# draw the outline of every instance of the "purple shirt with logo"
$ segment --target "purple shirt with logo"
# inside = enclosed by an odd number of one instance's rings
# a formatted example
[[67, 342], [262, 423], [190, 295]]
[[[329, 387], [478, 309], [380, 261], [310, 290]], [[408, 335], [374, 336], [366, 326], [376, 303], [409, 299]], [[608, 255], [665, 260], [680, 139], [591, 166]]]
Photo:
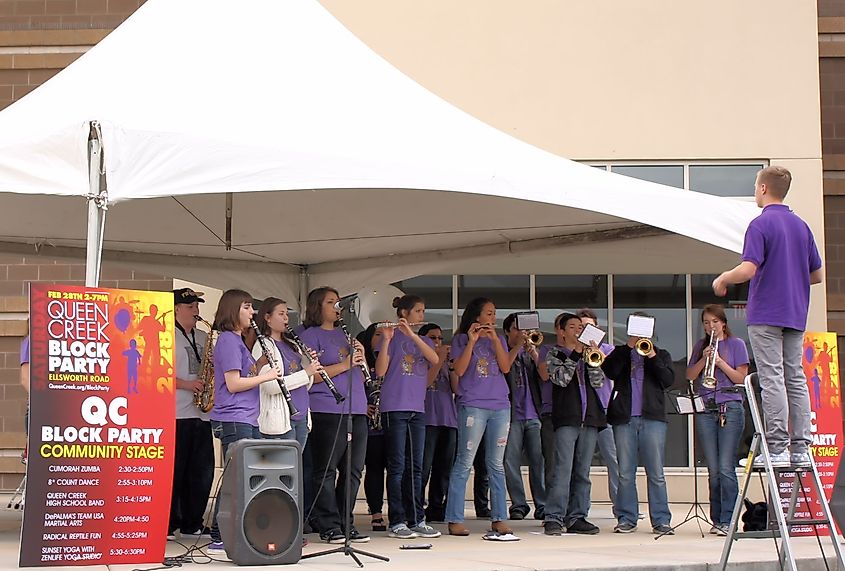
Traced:
[[[695, 382], [696, 390], [705, 401], [715, 398], [716, 403], [720, 404], [729, 401], [743, 401], [742, 393], [731, 393], [720, 391], [720, 389], [736, 386], [721, 369], [715, 367], [715, 375], [717, 382], [716, 389], [705, 388], [701, 385], [703, 370]], [[745, 342], [737, 337], [731, 336], [720, 341], [718, 347], [718, 354], [729, 366], [735, 369], [740, 366], [749, 364], [749, 358]], [[692, 351], [688, 366], [692, 366], [698, 361], [704, 349], [709, 343], [709, 335], [706, 339], [702, 339], [697, 342]]]
[[212, 420], [244, 423], [256, 426], [259, 413], [260, 390], [258, 386], [245, 391], [230, 393], [226, 385], [225, 378], [225, 372], [236, 370], [244, 378], [256, 375], [255, 361], [243, 341], [240, 334], [232, 331], [225, 331], [220, 334], [214, 348], [213, 354], [215, 393], [214, 405], [210, 414]]
[[810, 286], [810, 273], [821, 268], [821, 259], [811, 231], [806, 223], [784, 204], [772, 204], [765, 207], [762, 213], [750, 223], [745, 235], [742, 260], [754, 263], [757, 267], [756, 273], [750, 281], [747, 310], [747, 325], [765, 325], [790, 328], [803, 331], [806, 327]]
[[[284, 367], [283, 374], [288, 375], [295, 373], [303, 369], [301, 354], [287, 343], [279, 340], [273, 340], [281, 353]], [[307, 386], [302, 386], [290, 391], [292, 401], [298, 411], [299, 412], [290, 419], [296, 421], [306, 420], [310, 400]]]
[[[381, 391], [380, 411], [385, 412], [408, 411], [424, 412], [427, 384], [427, 378], [430, 364], [413, 339], [402, 332], [397, 327], [388, 347], [389, 363]], [[434, 345], [432, 340], [426, 337], [420, 338], [433, 349]]]
[[[541, 410], [540, 412], [541, 416], [546, 415], [550, 415], [552, 411], [552, 403], [553, 383], [550, 381], [545, 381], [541, 379]], [[538, 350], [540, 362], [542, 363], [546, 361], [546, 357], [553, 346], [543, 345]]]
[[26, 336], [21, 342], [20, 353], [20, 365], [22, 365], [30, 362], [30, 337]]
[[[352, 414], [366, 414], [367, 402], [363, 381], [363, 376], [358, 366], [354, 366], [349, 370], [331, 378], [339, 393], [346, 397], [347, 401], [337, 404], [330, 391], [323, 382], [314, 383], [310, 390], [310, 407], [313, 412], [337, 414], [344, 414], [348, 412], [349, 403], [348, 398], [352, 400]], [[310, 348], [317, 352], [319, 360], [326, 367], [349, 360], [350, 348], [347, 338], [341, 329], [337, 328], [326, 330], [318, 326], [308, 328], [302, 332], [301, 339]], [[350, 384], [352, 393], [350, 398]]]
[[434, 382], [433, 386], [426, 391], [425, 400], [425, 417], [427, 426], [439, 426], [457, 428], [457, 410], [454, 397], [451, 386], [448, 368], [448, 363], [443, 363]]
[[513, 420], [520, 421], [534, 420], [539, 418], [530, 390], [527, 369], [524, 365], [525, 360], [530, 358], [522, 348], [513, 364], [518, 374], [518, 378], [514, 388], [514, 394], [512, 394], [513, 408]]
[[[469, 364], [464, 374], [460, 377], [458, 403], [463, 406], [481, 408], [491, 410], [500, 410], [510, 408], [509, 392], [506, 379], [499, 367], [492, 339], [480, 337], [473, 348]], [[468, 344], [468, 334], [461, 333], [454, 336], [452, 343], [451, 355], [454, 361], [458, 360], [462, 355]], [[508, 351], [505, 338], [499, 334], [498, 341], [504, 349]]]
[[631, 417], [642, 415], [644, 375], [644, 357], [639, 354], [635, 348], [631, 348], [631, 355]]

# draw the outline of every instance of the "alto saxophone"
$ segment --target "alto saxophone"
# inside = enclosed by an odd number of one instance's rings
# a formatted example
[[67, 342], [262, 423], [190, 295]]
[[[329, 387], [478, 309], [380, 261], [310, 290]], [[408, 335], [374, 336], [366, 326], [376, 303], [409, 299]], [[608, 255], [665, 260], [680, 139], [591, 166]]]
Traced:
[[204, 324], [208, 329], [207, 339], [203, 350], [203, 354], [198, 379], [203, 380], [203, 386], [201, 391], [194, 394], [194, 404], [203, 412], [208, 412], [213, 408], [214, 400], [214, 376], [213, 353], [214, 339], [215, 331], [210, 323], [196, 315], [196, 321]]

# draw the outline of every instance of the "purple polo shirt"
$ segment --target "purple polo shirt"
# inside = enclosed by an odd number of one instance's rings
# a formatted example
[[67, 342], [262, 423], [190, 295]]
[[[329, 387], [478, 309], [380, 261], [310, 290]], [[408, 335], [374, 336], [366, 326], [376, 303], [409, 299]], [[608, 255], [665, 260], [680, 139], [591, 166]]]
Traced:
[[[410, 411], [424, 413], [427, 384], [427, 379], [430, 363], [423, 355], [422, 351], [412, 338], [401, 332], [397, 327], [388, 347], [389, 363], [381, 389], [380, 412]], [[424, 342], [433, 349], [434, 345], [432, 340], [426, 337], [420, 337]]]
[[21, 342], [20, 351], [20, 365], [22, 365], [30, 362], [30, 337], [26, 336]]
[[[743, 401], [742, 393], [730, 393], [718, 390], [736, 386], [720, 368], [716, 367], [715, 372], [717, 383], [714, 395], [714, 389], [704, 388], [701, 384], [703, 371], [695, 381], [696, 390], [706, 401], [714, 397], [717, 404], [732, 401]], [[737, 337], [731, 336], [719, 342], [718, 351], [719, 356], [731, 367], [735, 369], [742, 365], [746, 365], [750, 362], [745, 342]], [[697, 361], [703, 350], [709, 343], [709, 335], [706, 339], [702, 339], [697, 342], [692, 351], [688, 366], [693, 366]]]
[[[310, 390], [310, 407], [313, 412], [337, 414], [344, 414], [349, 412], [349, 401], [351, 392], [352, 414], [366, 414], [367, 404], [362, 372], [358, 366], [353, 366], [351, 369], [332, 378], [333, 383], [340, 394], [346, 397], [347, 401], [338, 404], [325, 383], [321, 382], [313, 384]], [[317, 352], [319, 360], [326, 367], [348, 360], [350, 353], [350, 348], [347, 338], [341, 329], [325, 330], [318, 326], [314, 326], [302, 331], [301, 338], [305, 345]]]
[[[478, 339], [472, 351], [472, 355], [468, 366], [464, 374], [460, 377], [458, 403], [463, 406], [481, 408], [491, 410], [510, 409], [509, 392], [506, 379], [499, 367], [496, 357], [493, 340], [485, 337]], [[462, 355], [468, 344], [468, 338], [467, 334], [462, 333], [454, 336], [452, 343], [451, 354], [454, 361], [458, 360]], [[507, 352], [507, 344], [504, 336], [498, 335], [498, 341]]]
[[635, 348], [631, 348], [631, 416], [642, 416], [643, 393], [644, 379], [644, 362], [645, 358], [638, 353]]
[[433, 386], [426, 391], [425, 402], [425, 417], [427, 426], [437, 426], [457, 428], [457, 410], [449, 378], [448, 363], [443, 363], [434, 382]]
[[762, 213], [750, 223], [745, 235], [742, 260], [754, 263], [757, 267], [756, 275], [750, 281], [747, 310], [747, 325], [765, 325], [790, 328], [802, 331], [806, 328], [810, 287], [810, 273], [821, 268], [821, 259], [812, 234], [807, 224], [784, 204], [772, 204], [765, 207]]
[[[541, 416], [550, 415], [552, 411], [552, 402], [553, 384], [550, 380], [541, 380]], [[540, 361], [541, 363], [546, 361], [546, 357], [553, 346], [547, 345], [543, 345], [538, 350]]]
[[512, 395], [513, 409], [513, 420], [520, 421], [534, 420], [540, 418], [534, 404], [529, 385], [527, 370], [525, 366], [525, 360], [531, 358], [526, 353], [524, 349], [521, 349], [514, 363], [514, 367], [519, 375], [519, 381], [514, 387], [514, 394]]
[[[583, 359], [580, 359], [576, 364], [575, 374], [576, 372], [576, 380], [579, 386], [580, 401], [582, 416], [582, 422], [585, 420], [587, 407], [587, 399], [585, 379], [586, 379], [585, 363]], [[572, 350], [561, 346], [562, 351], [569, 357], [572, 351]]]
[[[287, 376], [302, 370], [302, 355], [287, 343], [279, 340], [274, 340], [282, 356], [284, 368], [283, 374]], [[307, 415], [310, 399], [307, 385], [296, 388], [290, 391], [291, 397], [296, 408], [299, 412], [290, 419], [294, 421], [299, 421], [307, 419]]]
[[[602, 386], [595, 389], [604, 410], [606, 411], [607, 409], [614, 384], [613, 380], [609, 379], [605, 376], [605, 380]], [[606, 357], [614, 350], [614, 346], [606, 343], [600, 343], [599, 348]]]
[[240, 334], [232, 331], [225, 331], [220, 334], [214, 348], [213, 354], [215, 393], [214, 405], [210, 414], [210, 419], [218, 421], [236, 422], [250, 424], [256, 427], [259, 413], [260, 390], [258, 386], [248, 390], [230, 394], [225, 382], [225, 372], [237, 370], [242, 378], [255, 376], [256, 372], [255, 361], [243, 341]]

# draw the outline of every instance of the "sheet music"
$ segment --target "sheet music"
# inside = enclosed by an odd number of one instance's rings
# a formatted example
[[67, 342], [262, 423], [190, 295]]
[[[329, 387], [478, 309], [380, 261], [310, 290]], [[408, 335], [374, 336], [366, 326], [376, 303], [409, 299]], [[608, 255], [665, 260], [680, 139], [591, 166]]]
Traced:
[[587, 323], [578, 340], [585, 345], [590, 345], [591, 342], [595, 342], [597, 346], [600, 344], [606, 333], [592, 324], [588, 324]]
[[628, 336], [640, 338], [653, 338], [655, 319], [650, 317], [631, 315], [628, 321], [628, 328], [627, 332]]

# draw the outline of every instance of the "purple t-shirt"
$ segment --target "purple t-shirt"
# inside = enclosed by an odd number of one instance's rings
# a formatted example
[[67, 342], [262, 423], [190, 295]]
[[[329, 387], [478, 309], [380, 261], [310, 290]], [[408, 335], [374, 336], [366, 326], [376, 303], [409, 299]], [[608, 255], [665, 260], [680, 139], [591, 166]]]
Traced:
[[[458, 400], [459, 405], [492, 410], [500, 410], [510, 408], [509, 392], [506, 379], [499, 367], [496, 357], [495, 348], [491, 339], [485, 337], [478, 339], [472, 351], [472, 355], [468, 366], [464, 374], [460, 378]], [[451, 354], [454, 361], [458, 360], [462, 355], [468, 344], [468, 335], [462, 333], [454, 336], [451, 347]], [[499, 335], [498, 339], [505, 351], [509, 351], [504, 336]]]
[[[717, 405], [728, 401], [742, 401], [742, 394], [725, 392], [718, 390], [736, 386], [721, 369], [715, 367], [715, 375], [717, 382], [716, 389], [704, 388], [701, 384], [703, 370], [695, 382], [696, 390], [706, 401], [715, 397]], [[749, 364], [749, 358], [745, 342], [737, 337], [731, 336], [719, 342], [718, 351], [719, 356], [731, 367], [735, 369], [740, 366]], [[709, 343], [709, 337], [699, 340], [695, 345], [692, 351], [688, 366], [693, 366], [699, 359], [704, 347]]]
[[30, 362], [30, 337], [26, 336], [21, 342], [20, 353], [20, 365], [22, 365]]
[[[430, 364], [412, 338], [406, 335], [397, 329], [388, 347], [389, 363], [381, 389], [380, 412], [410, 411], [423, 413], [425, 409], [425, 403], [428, 373]], [[433, 349], [434, 345], [432, 340], [426, 337], [420, 338]]]
[[[606, 411], [607, 409], [614, 384], [613, 380], [609, 379], [605, 376], [605, 380], [601, 387], [595, 389], [604, 410]], [[614, 350], [614, 346], [606, 343], [600, 343], [599, 348], [606, 357]]]
[[[324, 382], [314, 383], [310, 390], [310, 407], [313, 412], [337, 414], [344, 414], [349, 412], [349, 401], [351, 392], [352, 414], [366, 414], [367, 404], [362, 372], [358, 366], [354, 366], [350, 369], [332, 378], [333, 383], [339, 393], [348, 399], [338, 404], [328, 388]], [[350, 347], [347, 338], [340, 328], [325, 330], [318, 326], [314, 326], [302, 331], [301, 340], [310, 348], [317, 352], [319, 361], [326, 367], [337, 364], [343, 361], [348, 361], [350, 353]]]
[[511, 397], [513, 404], [513, 420], [520, 421], [534, 420], [539, 418], [532, 396], [529, 385], [529, 381], [526, 367], [524, 365], [524, 361], [531, 358], [521, 349], [513, 366], [517, 374], [516, 382], [514, 388], [514, 392]]
[[806, 223], [784, 204], [772, 204], [765, 207], [762, 213], [750, 223], [745, 235], [742, 260], [754, 263], [757, 267], [756, 274], [750, 281], [747, 310], [747, 325], [765, 325], [790, 328], [803, 331], [806, 327], [810, 287], [810, 273], [821, 268], [821, 259], [811, 231]]
[[[288, 343], [280, 340], [273, 340], [281, 353], [284, 367], [283, 371], [284, 375], [289, 375], [302, 370], [302, 357], [300, 353], [292, 348]], [[294, 421], [299, 421], [307, 419], [307, 414], [309, 406], [309, 394], [307, 386], [302, 386], [290, 391], [291, 398], [298, 412], [290, 419]]]
[[644, 357], [637, 352], [635, 348], [631, 348], [631, 355], [631, 416], [633, 417], [642, 415], [644, 377]]
[[442, 426], [446, 427], [457, 428], [457, 410], [450, 382], [448, 367], [448, 363], [443, 363], [434, 382], [433, 386], [426, 391], [425, 402], [425, 417], [427, 426]]
[[[541, 379], [541, 416], [546, 415], [550, 415], [552, 411], [552, 403], [553, 383], [547, 380], [545, 381]], [[545, 362], [549, 351], [554, 346], [544, 345], [538, 349], [539, 358], [541, 363]]]
[[232, 331], [225, 331], [220, 334], [214, 348], [213, 354], [215, 393], [214, 403], [210, 416], [212, 420], [244, 423], [256, 426], [259, 413], [260, 390], [258, 386], [248, 390], [230, 394], [225, 382], [225, 375], [227, 371], [237, 370], [242, 378], [255, 376], [256, 372], [255, 361], [243, 341], [240, 334]]

